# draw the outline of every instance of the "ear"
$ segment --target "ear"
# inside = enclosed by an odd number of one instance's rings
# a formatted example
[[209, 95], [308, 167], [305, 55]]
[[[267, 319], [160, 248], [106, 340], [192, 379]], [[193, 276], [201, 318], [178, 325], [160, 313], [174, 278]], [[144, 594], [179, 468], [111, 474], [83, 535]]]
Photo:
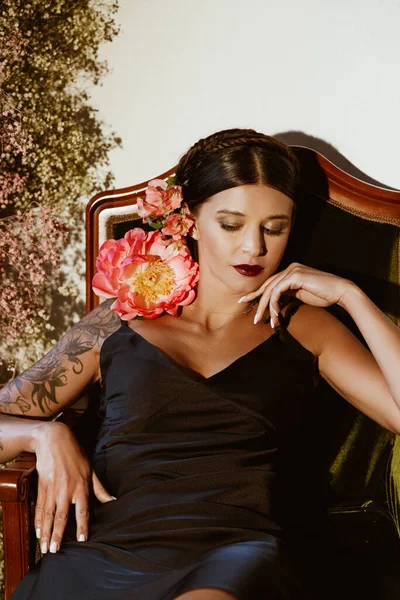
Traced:
[[197, 223], [196, 218], [193, 214], [189, 215], [192, 219], [193, 219], [194, 223], [192, 230], [191, 236], [194, 240], [198, 241], [199, 239], [199, 233], [197, 227]]

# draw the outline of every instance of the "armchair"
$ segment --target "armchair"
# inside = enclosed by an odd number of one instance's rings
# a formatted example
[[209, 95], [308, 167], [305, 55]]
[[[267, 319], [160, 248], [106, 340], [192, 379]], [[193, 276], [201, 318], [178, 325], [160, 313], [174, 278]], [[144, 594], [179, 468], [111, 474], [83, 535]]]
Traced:
[[[400, 438], [380, 426], [349, 404], [322, 379], [298, 434], [292, 442], [295, 451], [282, 458], [287, 475], [281, 479], [275, 510], [291, 532], [296, 559], [305, 577], [315, 578], [318, 570], [324, 589], [332, 586], [332, 597], [390, 599], [400, 597], [400, 577], [397, 573], [400, 559]], [[300, 146], [291, 146], [301, 162], [301, 189], [295, 229], [279, 270], [295, 261], [348, 278], [355, 282], [396, 325], [400, 326], [400, 192], [370, 184], [345, 173], [316, 151]], [[24, 453], [6, 468], [0, 470], [0, 500], [3, 506], [5, 577], [5, 600], [9, 599], [19, 581], [40, 556], [33, 528], [33, 512], [36, 488], [35, 455]], [[106, 239], [122, 237], [131, 227], [144, 226], [134, 210], [137, 196], [143, 194], [148, 181], [135, 186], [98, 193], [88, 204], [86, 213], [87, 313], [99, 303], [91, 288], [98, 248]], [[94, 386], [86, 395], [57, 417], [70, 425], [89, 456], [95, 439], [95, 416], [99, 390]], [[336, 305], [327, 309], [344, 322], [365, 346], [362, 336], [347, 312]], [[308, 564], [308, 556], [317, 554], [321, 547], [321, 569]], [[163, 179], [174, 173], [175, 167], [157, 177]], [[349, 574], [352, 581], [344, 583]]]

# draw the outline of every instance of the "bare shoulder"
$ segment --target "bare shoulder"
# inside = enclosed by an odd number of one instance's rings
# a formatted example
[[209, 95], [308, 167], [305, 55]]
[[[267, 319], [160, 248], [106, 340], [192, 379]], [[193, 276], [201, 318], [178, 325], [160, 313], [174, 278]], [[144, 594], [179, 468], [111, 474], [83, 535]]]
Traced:
[[86, 315], [71, 329], [81, 333], [87, 343], [91, 345], [99, 352], [104, 342], [109, 336], [120, 328], [121, 324], [120, 317], [111, 308], [114, 298], [104, 300], [101, 304]]
[[93, 382], [94, 383], [101, 379], [100, 366], [100, 353], [104, 341], [120, 328], [121, 324], [120, 317], [110, 308], [115, 298], [111, 298], [104, 301], [96, 308], [89, 313], [78, 323], [74, 326], [76, 333], [80, 338], [82, 343], [91, 347], [96, 359], [96, 373]]
[[119, 316], [110, 308], [115, 299], [111, 298], [106, 300], [87, 314], [77, 323], [61, 338], [56, 347], [57, 350], [56, 355], [65, 354], [72, 356], [82, 354], [90, 350], [95, 355], [99, 355], [102, 345], [106, 339], [120, 327], [121, 323]]
[[290, 333], [294, 337], [317, 357], [319, 375], [341, 396], [360, 411], [389, 431], [400, 436], [400, 413], [387, 381], [373, 353], [354, 334], [344, 323], [329, 312], [326, 308], [313, 306], [302, 303], [290, 321], [287, 327]]

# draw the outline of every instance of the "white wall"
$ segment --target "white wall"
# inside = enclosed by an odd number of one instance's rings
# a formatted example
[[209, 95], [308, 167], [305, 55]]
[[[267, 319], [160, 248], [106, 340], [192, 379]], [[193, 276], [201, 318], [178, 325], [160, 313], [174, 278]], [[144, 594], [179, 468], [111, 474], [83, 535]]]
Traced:
[[[106, 58], [112, 71], [104, 80], [103, 86], [93, 90], [92, 101], [107, 124], [123, 138], [123, 149], [111, 152], [112, 168], [116, 176], [115, 187], [134, 185], [163, 173], [175, 165], [183, 153], [198, 139], [218, 130], [233, 127], [251, 127], [270, 135], [283, 134], [285, 141], [314, 147], [340, 166], [363, 179], [369, 178], [388, 186], [400, 188], [399, 148], [400, 132], [400, 2], [396, 0], [121, 0], [117, 21], [123, 26], [120, 35], [110, 44], [103, 45], [101, 58]], [[347, 169], [343, 156], [350, 162]]]

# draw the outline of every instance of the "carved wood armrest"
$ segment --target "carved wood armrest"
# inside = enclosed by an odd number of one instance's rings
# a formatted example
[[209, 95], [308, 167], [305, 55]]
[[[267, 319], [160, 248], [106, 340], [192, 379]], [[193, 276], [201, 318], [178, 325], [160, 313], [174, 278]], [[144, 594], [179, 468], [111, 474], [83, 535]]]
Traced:
[[4, 568], [4, 582], [5, 600], [8, 600], [21, 579], [27, 572], [30, 566], [34, 565], [40, 557], [40, 553], [34, 531], [33, 522], [34, 498], [37, 487], [36, 457], [34, 453], [23, 452], [6, 467], [0, 470], [0, 501], [2, 505]]
[[0, 502], [21, 502], [25, 501], [29, 492], [29, 488], [30, 480], [35, 476], [36, 466], [36, 457], [34, 453], [23, 452], [6, 467], [0, 470]]

